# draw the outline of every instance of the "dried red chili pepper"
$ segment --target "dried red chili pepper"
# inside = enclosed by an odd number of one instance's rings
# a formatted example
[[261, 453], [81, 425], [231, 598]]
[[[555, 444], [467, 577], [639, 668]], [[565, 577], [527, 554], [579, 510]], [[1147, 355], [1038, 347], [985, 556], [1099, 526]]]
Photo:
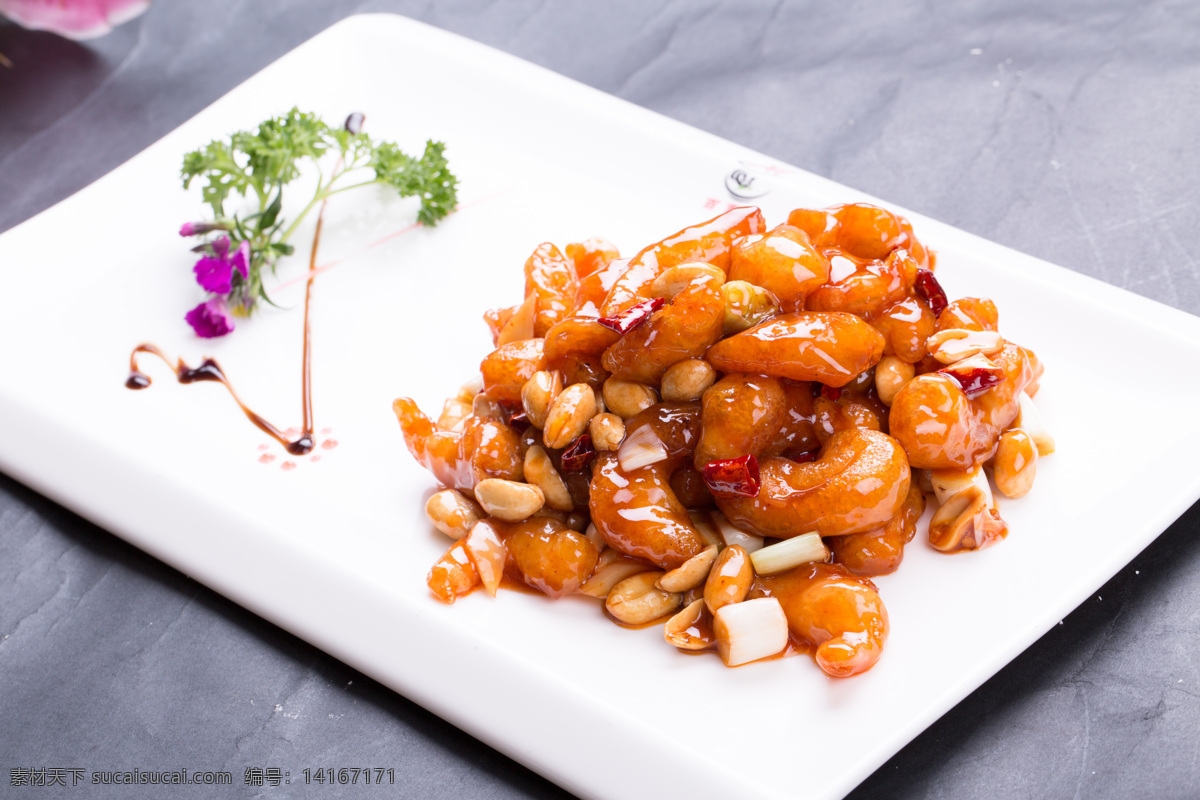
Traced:
[[722, 497], [752, 497], [758, 494], [760, 487], [760, 475], [758, 461], [752, 453], [738, 458], [709, 461], [702, 469], [701, 473], [708, 488], [714, 495]]
[[1004, 374], [1002, 369], [984, 356], [974, 356], [944, 368], [940, 372], [953, 378], [959, 385], [966, 396], [971, 399], [978, 397], [1003, 380]]
[[914, 285], [918, 294], [927, 301], [933, 314], [937, 316], [949, 305], [947, 295], [932, 271], [925, 269], [918, 269]]
[[567, 471], [575, 471], [580, 470], [589, 465], [596, 458], [596, 451], [592, 443], [590, 435], [585, 433], [581, 435], [571, 443], [562, 452], [561, 461], [563, 469]]
[[654, 298], [638, 302], [626, 310], [611, 317], [604, 317], [597, 320], [600, 324], [623, 335], [638, 327], [646, 321], [650, 315], [661, 308], [665, 303], [664, 298]]
[[530, 427], [530, 423], [526, 414], [523, 410], [510, 414], [508, 424], [516, 433], [522, 433]]

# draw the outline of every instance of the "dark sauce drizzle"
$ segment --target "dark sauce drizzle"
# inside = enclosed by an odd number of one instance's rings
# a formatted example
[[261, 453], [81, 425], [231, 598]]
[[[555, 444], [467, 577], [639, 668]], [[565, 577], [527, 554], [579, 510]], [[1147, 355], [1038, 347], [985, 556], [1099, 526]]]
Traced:
[[196, 367], [190, 367], [180, 358], [174, 365], [170, 358], [155, 345], [144, 343], [134, 348], [130, 356], [130, 373], [125, 383], [126, 389], [141, 390], [151, 386], [151, 378], [138, 368], [138, 353], [147, 353], [160, 359], [173, 370], [179, 383], [217, 382], [223, 385], [245, 415], [255, 426], [282, 445], [289, 454], [298, 456], [308, 454], [315, 447], [311, 392], [311, 329], [309, 312], [319, 243], [326, 201], [323, 201], [317, 219], [305, 292], [301, 390], [303, 417], [303, 428], [298, 438], [290, 440], [284, 432], [248, 407], [238, 396], [232, 384], [220, 366], [214, 359], [206, 358]]

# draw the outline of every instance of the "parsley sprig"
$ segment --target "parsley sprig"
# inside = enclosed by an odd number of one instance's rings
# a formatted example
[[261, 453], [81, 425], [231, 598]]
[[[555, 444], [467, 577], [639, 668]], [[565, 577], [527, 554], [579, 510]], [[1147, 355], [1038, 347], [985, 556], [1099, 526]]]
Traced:
[[[443, 143], [429, 140], [420, 158], [407, 155], [393, 142], [377, 141], [361, 131], [363, 115], [353, 113], [342, 127], [331, 127], [314, 114], [294, 108], [286, 114], [266, 120], [253, 131], [240, 131], [185, 155], [181, 172], [184, 189], [200, 179], [202, 199], [212, 209], [213, 221], [183, 225], [182, 235], [217, 235], [194, 249], [203, 255], [195, 270], [199, 283], [213, 295], [208, 305], [219, 302], [236, 314], [249, 315], [261, 300], [271, 302], [262, 284], [265, 269], [274, 270], [278, 259], [294, 252], [290, 239], [309, 213], [332, 195], [371, 185], [392, 187], [401, 197], [417, 197], [420, 202], [418, 222], [431, 227], [457, 207], [457, 179], [446, 162]], [[284, 189], [298, 178], [305, 166], [315, 169], [318, 178], [315, 193], [303, 210], [290, 221], [281, 218]], [[230, 213], [226, 207], [235, 201], [257, 208], [249, 213]], [[242, 243], [249, 243], [248, 259]]]

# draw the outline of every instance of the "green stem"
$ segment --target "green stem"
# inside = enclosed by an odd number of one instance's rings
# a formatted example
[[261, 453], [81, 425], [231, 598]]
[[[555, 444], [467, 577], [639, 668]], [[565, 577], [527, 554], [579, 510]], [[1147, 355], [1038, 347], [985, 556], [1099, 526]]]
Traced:
[[383, 183], [380, 179], [373, 179], [341, 187], [334, 190], [326, 192], [325, 197], [328, 197], [342, 192], [375, 184]]
[[279, 239], [280, 242], [287, 242], [290, 237], [294, 233], [308, 213], [318, 204], [332, 195], [348, 189], [356, 188], [378, 182], [374, 180], [342, 187], [335, 189], [331, 189], [338, 179], [358, 167], [353, 167], [331, 174], [329, 181], [322, 186], [319, 179], [317, 190], [312, 199], [297, 216], [292, 223], [285, 231]]
[[278, 241], [282, 243], [286, 243], [299, 226], [305, 217], [323, 198], [322, 194], [319, 189], [317, 193], [309, 203], [297, 216], [293, 222], [284, 232], [280, 237]]

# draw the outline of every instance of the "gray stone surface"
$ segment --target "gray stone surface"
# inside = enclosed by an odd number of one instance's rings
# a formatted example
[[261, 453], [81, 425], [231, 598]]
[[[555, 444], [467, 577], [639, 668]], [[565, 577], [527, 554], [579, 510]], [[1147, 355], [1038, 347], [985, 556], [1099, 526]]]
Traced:
[[[87, 46], [0, 25], [0, 48], [16, 65], [0, 71], [0, 231], [9, 228], [113, 169], [275, 58], [342, 17], [360, 11], [396, 11], [463, 34], [680, 120], [899, 204], [1192, 313], [1200, 313], [1200, 268], [1191, 224], [1197, 213], [1200, 116], [1200, 6], [1189, 0], [825, 3], [518, 3], [291, 0], [159, 1], [146, 16]], [[378, 788], [242, 787], [246, 767], [392, 766], [403, 798], [566, 797], [564, 792], [412, 704], [21, 486], [0, 477], [0, 797], [163, 797], [150, 791], [111, 788], [19, 789], [9, 786], [11, 768], [230, 769], [236, 787], [190, 794], [217, 797], [389, 796]], [[1200, 507], [1194, 507], [1100, 592], [859, 786], [854, 798], [1191, 798], [1200, 796]], [[1153, 387], [1129, 386], [1129, 398], [1113, 398], [1113, 459], [1137, 442], [1136, 393]]]

